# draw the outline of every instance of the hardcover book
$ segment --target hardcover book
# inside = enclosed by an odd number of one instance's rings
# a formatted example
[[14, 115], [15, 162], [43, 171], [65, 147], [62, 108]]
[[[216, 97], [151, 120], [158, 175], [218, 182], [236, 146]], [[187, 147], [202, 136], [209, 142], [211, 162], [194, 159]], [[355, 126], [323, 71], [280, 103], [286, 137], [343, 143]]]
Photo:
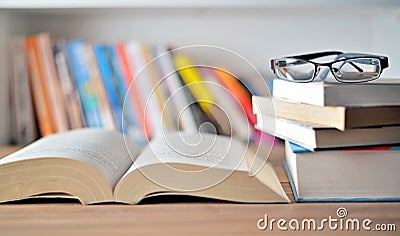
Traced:
[[400, 124], [400, 106], [382, 106], [360, 107], [330, 106], [320, 106], [294, 102], [267, 97], [253, 96], [253, 113], [269, 116], [275, 116], [281, 118], [303, 122], [308, 122], [338, 129], [342, 131], [346, 129], [389, 125], [396, 125]]
[[362, 146], [395, 144], [400, 143], [400, 126], [382, 126], [362, 128], [347, 129], [343, 131], [324, 125], [307, 122], [302, 122], [280, 118], [276, 118], [259, 114], [257, 114], [257, 123], [256, 128], [280, 138], [285, 139], [300, 145], [310, 150], [317, 149], [336, 148], [343, 147]]
[[312, 152], [298, 145], [286, 141], [285, 145], [286, 157], [285, 167], [289, 178], [296, 201], [302, 202], [311, 201], [400, 201], [400, 185], [399, 181], [400, 175], [398, 168], [400, 164], [399, 154], [400, 150], [399, 146], [383, 146], [377, 147], [341, 149]]
[[295, 83], [278, 79], [273, 80], [273, 96], [276, 98], [290, 100], [290, 101], [321, 106], [387, 106], [400, 105], [400, 93], [398, 92], [400, 88], [400, 79], [386, 79], [382, 78], [371, 82], [359, 84], [327, 83], [326, 82], [304, 83]]

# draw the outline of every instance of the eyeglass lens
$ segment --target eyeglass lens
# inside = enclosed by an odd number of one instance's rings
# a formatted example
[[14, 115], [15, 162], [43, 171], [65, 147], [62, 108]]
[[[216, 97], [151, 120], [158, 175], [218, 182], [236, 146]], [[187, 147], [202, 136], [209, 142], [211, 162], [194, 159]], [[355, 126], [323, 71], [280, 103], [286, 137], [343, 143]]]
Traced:
[[315, 70], [315, 66], [311, 63], [306, 61], [295, 59], [282, 59], [277, 61], [275, 66], [276, 72], [277, 77], [282, 79], [299, 82], [308, 82], [312, 80], [314, 75]]
[[349, 59], [342, 61], [336, 62], [332, 64], [332, 72], [336, 78], [340, 81], [345, 82], [350, 82], [365, 81], [372, 80], [378, 78], [381, 72], [381, 67], [379, 59], [375, 58], [357, 58], [355, 59]]

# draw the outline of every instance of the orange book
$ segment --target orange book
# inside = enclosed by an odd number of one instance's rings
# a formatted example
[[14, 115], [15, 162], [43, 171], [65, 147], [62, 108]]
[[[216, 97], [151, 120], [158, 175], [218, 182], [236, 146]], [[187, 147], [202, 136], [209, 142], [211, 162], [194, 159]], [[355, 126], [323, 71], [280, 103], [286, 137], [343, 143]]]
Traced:
[[133, 83], [135, 77], [133, 69], [131, 65], [131, 61], [130, 61], [125, 49], [125, 43], [118, 43], [116, 46], [116, 51], [120, 66], [121, 72], [122, 73], [126, 88], [128, 89], [127, 94], [127, 99], [130, 99], [132, 101], [134, 114], [139, 128], [146, 136], [149, 140], [151, 137], [151, 127], [148, 119], [145, 119], [145, 111], [143, 105], [142, 99], [138, 94], [136, 86]]
[[215, 73], [222, 84], [224, 86], [234, 95], [239, 102], [241, 104], [237, 104], [242, 106], [246, 114], [246, 116], [253, 128], [256, 123], [256, 117], [253, 113], [252, 109], [252, 105], [251, 98], [249, 97], [244, 89], [240, 83], [232, 75], [225, 71], [223, 70], [217, 69], [216, 68]]
[[47, 96], [49, 107], [50, 114], [53, 120], [54, 128], [56, 132], [60, 132], [65, 131], [69, 129], [68, 119], [65, 106], [64, 99], [60, 83], [57, 72], [52, 48], [52, 44], [50, 36], [48, 33], [42, 33], [35, 36], [34, 37], [37, 50], [37, 56], [39, 68], [42, 73], [42, 78], [44, 82], [44, 86], [43, 88]]
[[44, 136], [55, 132], [53, 121], [50, 111], [50, 107], [49, 102], [45, 88], [45, 82], [43, 74], [39, 65], [38, 58], [38, 51], [37, 47], [35, 43], [35, 36], [29, 36], [26, 40], [26, 51], [29, 70], [30, 78], [30, 82], [33, 99], [35, 111], [39, 126], [40, 134]]

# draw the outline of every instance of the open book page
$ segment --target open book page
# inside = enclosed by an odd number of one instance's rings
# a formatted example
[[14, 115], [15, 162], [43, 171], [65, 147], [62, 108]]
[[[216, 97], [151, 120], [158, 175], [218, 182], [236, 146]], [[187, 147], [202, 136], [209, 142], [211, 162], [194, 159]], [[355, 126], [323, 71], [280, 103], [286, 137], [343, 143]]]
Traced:
[[210, 187], [222, 181], [226, 178], [234, 171], [243, 171], [247, 173], [248, 169], [244, 161], [246, 150], [246, 145], [237, 140], [230, 137], [206, 133], [194, 134], [171, 132], [166, 133], [162, 136], [151, 141], [148, 145], [135, 161], [131, 168], [127, 172], [124, 177], [139, 169], [141, 173], [154, 183], [165, 188], [180, 191], [188, 191], [197, 190]]
[[[103, 129], [81, 129], [48, 136], [0, 160], [0, 165], [12, 162], [40, 158], [65, 158], [77, 160], [85, 163], [93, 167], [101, 173], [113, 188], [117, 182], [126, 171], [130, 167], [132, 163], [131, 159], [125, 147], [125, 143], [122, 135], [116, 131], [107, 131]], [[127, 140], [127, 144], [130, 148], [132, 156], [136, 156], [141, 150], [134, 143]]]
[[120, 202], [137, 203], [145, 197], [160, 194], [180, 194], [213, 198], [241, 202], [285, 202], [289, 201], [281, 186], [272, 166], [264, 161], [256, 164], [262, 164], [260, 171], [250, 176], [247, 164], [252, 165], [253, 158], [248, 157], [255, 154], [247, 145], [233, 138], [219, 135], [203, 133], [199, 134], [193, 134], [172, 132], [174, 133], [164, 133], [164, 136], [152, 140], [135, 161], [132, 166], [117, 185], [114, 191], [115, 197]]
[[179, 163], [214, 168], [218, 168], [222, 169], [247, 171], [247, 167], [244, 161], [246, 150], [246, 145], [238, 140], [230, 137], [206, 133], [197, 134], [193, 134], [174, 132], [166, 133], [163, 136], [152, 140], [135, 161], [134, 163], [128, 172], [144, 166], [162, 163]]

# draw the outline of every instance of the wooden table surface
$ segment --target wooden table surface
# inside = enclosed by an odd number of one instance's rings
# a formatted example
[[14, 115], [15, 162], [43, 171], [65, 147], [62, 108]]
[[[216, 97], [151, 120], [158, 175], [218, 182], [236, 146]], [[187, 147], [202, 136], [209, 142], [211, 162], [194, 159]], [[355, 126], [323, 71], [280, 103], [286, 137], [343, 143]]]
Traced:
[[[25, 203], [0, 204], [0, 235], [123, 235], [239, 235], [264, 235], [289, 234], [312, 235], [316, 234], [325, 235], [366, 235], [400, 235], [400, 203], [396, 202], [366, 203], [302, 203], [280, 204], [238, 204], [218, 202], [168, 203], [137, 205], [128, 205], [114, 204], [85, 206], [78, 203]], [[345, 208], [348, 214], [345, 219], [356, 219], [362, 224], [364, 219], [371, 219], [370, 233], [363, 229], [346, 231], [344, 226], [335, 230], [331, 230], [326, 222], [323, 230], [310, 231], [306, 230], [295, 231], [290, 229], [283, 231], [278, 228], [277, 223], [273, 224], [273, 229], [260, 230], [257, 226], [257, 222], [267, 214], [269, 223], [273, 219], [277, 220], [284, 219], [287, 227], [290, 220], [301, 223], [305, 219], [314, 219], [317, 223], [324, 219], [339, 219], [336, 210], [341, 207]], [[276, 146], [269, 160], [274, 166], [282, 184], [289, 197], [293, 200], [293, 195], [282, 166], [283, 154], [282, 146]], [[393, 223], [397, 231], [375, 231], [376, 226], [383, 227], [393, 227]], [[16, 149], [14, 148], [0, 148], [0, 155], [2, 156]]]

